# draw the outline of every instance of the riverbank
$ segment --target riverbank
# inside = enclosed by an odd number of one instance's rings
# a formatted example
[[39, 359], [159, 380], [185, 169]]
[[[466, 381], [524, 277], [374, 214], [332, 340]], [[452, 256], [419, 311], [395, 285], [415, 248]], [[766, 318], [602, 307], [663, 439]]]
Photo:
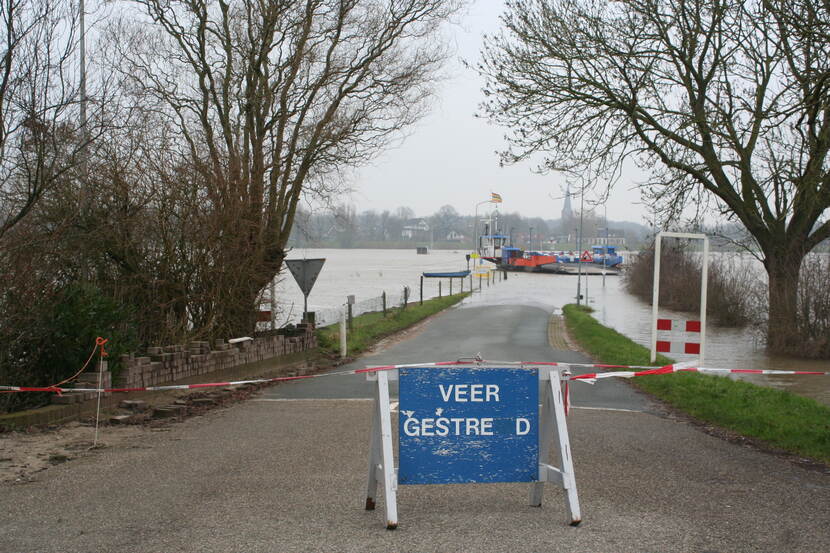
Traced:
[[[779, 450], [801, 457], [806, 457], [830, 466], [830, 408], [815, 401], [786, 391], [767, 388], [729, 378], [693, 373], [677, 373], [669, 375], [640, 377], [632, 380], [634, 386], [698, 421], [707, 425], [715, 425], [720, 431], [713, 432], [729, 438], [723, 431], [736, 433], [752, 440], [755, 445], [773, 451]], [[651, 365], [648, 349], [596, 321], [586, 307], [571, 304], [564, 307], [563, 311], [568, 331], [586, 352], [599, 362], [611, 365]], [[673, 360], [659, 355], [656, 366], [671, 364]]]
[[[348, 347], [347, 355], [355, 355], [364, 352], [382, 339], [411, 326], [458, 303], [469, 296], [469, 292], [425, 300], [422, 303], [414, 302], [407, 304], [405, 309], [398, 307], [390, 309], [386, 313], [380, 312], [365, 313], [354, 318], [347, 340]], [[340, 352], [339, 331], [339, 325], [335, 324], [318, 329], [317, 335], [320, 352], [324, 354], [335, 355]]]

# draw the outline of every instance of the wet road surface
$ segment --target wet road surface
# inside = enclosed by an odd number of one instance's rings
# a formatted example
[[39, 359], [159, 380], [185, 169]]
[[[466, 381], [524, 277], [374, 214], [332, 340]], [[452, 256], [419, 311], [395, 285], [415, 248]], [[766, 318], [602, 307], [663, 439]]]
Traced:
[[[375, 366], [448, 361], [479, 355], [486, 360], [576, 363], [592, 363], [591, 359], [578, 352], [554, 349], [549, 345], [548, 326], [551, 313], [544, 308], [519, 305], [484, 305], [474, 301], [438, 314], [411, 338], [394, 344], [378, 353], [363, 357], [354, 362], [339, 367], [332, 372], [339, 372]], [[372, 398], [372, 388], [363, 375], [343, 375], [293, 382], [265, 391], [264, 399], [341, 399]], [[572, 405], [576, 407], [621, 409], [639, 411], [654, 411], [654, 404], [624, 382], [613, 380], [597, 385], [576, 383], [571, 387]], [[573, 367], [571, 371], [577, 374], [597, 371], [589, 368]], [[396, 397], [397, 391], [394, 384], [390, 393]]]

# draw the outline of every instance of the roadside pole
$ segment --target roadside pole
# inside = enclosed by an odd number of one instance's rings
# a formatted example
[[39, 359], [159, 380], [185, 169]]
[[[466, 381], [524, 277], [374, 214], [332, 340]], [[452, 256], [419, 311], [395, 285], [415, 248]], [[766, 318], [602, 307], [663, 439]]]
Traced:
[[344, 359], [347, 355], [347, 334], [346, 330], [347, 322], [346, 310], [344, 305], [341, 315], [340, 328], [340, 357]]

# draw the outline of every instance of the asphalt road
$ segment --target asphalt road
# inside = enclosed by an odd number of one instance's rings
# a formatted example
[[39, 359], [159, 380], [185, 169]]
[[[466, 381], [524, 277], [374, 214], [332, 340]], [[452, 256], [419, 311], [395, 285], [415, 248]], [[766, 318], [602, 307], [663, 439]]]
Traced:
[[[367, 387], [360, 377], [332, 377], [272, 388], [256, 399], [147, 434], [128, 447], [108, 448], [46, 471], [32, 484], [0, 484], [0, 552], [74, 552], [107, 551], [144, 552], [474, 552], [596, 552], [830, 552], [830, 476], [800, 468], [779, 458], [709, 436], [688, 423], [665, 416], [621, 382], [574, 387], [574, 403], [579, 406], [568, 419], [583, 520], [581, 527], [569, 527], [562, 491], [549, 485], [542, 509], [527, 506], [527, 484], [401, 486], [398, 493], [399, 530], [384, 529], [382, 496], [377, 511], [364, 511], [370, 416]], [[475, 304], [443, 313], [409, 338], [354, 366], [444, 360], [477, 353], [493, 359], [580, 361], [576, 354], [549, 349], [545, 330], [550, 310], [536, 307], [494, 306], [489, 310]]]
[[[589, 358], [578, 352], [553, 349], [548, 342], [548, 324], [551, 313], [544, 308], [522, 305], [484, 305], [476, 299], [461, 306], [439, 314], [405, 340], [337, 368], [334, 373], [374, 366], [449, 361], [477, 356], [487, 360], [572, 363], [583, 364], [592, 362]], [[372, 387], [363, 376], [345, 375], [295, 382], [269, 390], [264, 394], [267, 399], [339, 399], [372, 398]], [[579, 383], [571, 387], [573, 406], [585, 408], [609, 408], [642, 411], [654, 411], [654, 405], [622, 381], [605, 381], [601, 386]], [[575, 374], [597, 371], [595, 369], [575, 366], [570, 369]], [[398, 390], [392, 385], [392, 395], [396, 396]]]

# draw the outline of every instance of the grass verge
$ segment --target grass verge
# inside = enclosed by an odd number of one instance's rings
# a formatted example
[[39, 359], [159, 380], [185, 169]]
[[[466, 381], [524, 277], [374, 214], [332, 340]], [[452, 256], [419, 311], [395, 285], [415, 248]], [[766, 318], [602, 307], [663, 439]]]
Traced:
[[[723, 377], [690, 373], [676, 373], [671, 375], [639, 377], [633, 380], [635, 386], [697, 419], [761, 441], [802, 457], [808, 457], [830, 465], [830, 408], [814, 400], [785, 391], [760, 386]], [[590, 314], [590, 308], [568, 304], [563, 310], [568, 330], [576, 341], [598, 362], [616, 365], [649, 365], [649, 350], [615, 331], [600, 324]], [[671, 359], [658, 355], [657, 366], [673, 363]]]
[[[409, 303], [405, 309], [396, 308], [387, 310], [386, 316], [381, 312], [374, 312], [360, 315], [353, 318], [353, 329], [347, 339], [349, 355], [361, 353], [383, 338], [411, 326], [420, 321], [457, 303], [469, 295], [469, 293], [462, 293], [449, 296], [425, 300], [422, 305], [418, 303]], [[318, 343], [321, 351], [330, 354], [339, 354], [340, 349], [339, 340], [339, 324], [334, 324], [317, 330]]]

